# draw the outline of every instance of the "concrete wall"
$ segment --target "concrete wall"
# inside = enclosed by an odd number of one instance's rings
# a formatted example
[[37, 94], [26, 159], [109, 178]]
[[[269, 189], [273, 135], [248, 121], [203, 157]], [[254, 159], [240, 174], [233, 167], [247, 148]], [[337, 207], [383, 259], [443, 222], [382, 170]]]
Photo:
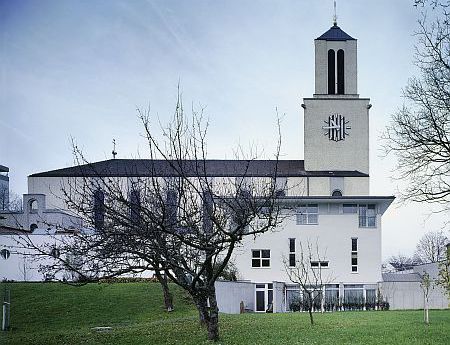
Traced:
[[[351, 98], [307, 98], [303, 100], [305, 105], [304, 116], [304, 148], [305, 170], [357, 170], [364, 173], [369, 173], [369, 111], [368, 109], [369, 99]], [[348, 130], [349, 134], [344, 140], [338, 141], [329, 140], [328, 136], [324, 135], [325, 131], [322, 127], [328, 119], [329, 115], [337, 113], [343, 115], [351, 128]]]
[[[420, 282], [382, 282], [380, 285], [380, 290], [383, 296], [389, 302], [391, 310], [404, 309], [422, 309], [424, 306], [424, 298], [423, 291], [420, 286]], [[434, 309], [445, 309], [449, 307], [449, 301], [445, 292], [442, 288], [433, 284], [433, 288], [430, 293], [429, 302], [429, 308]]]
[[251, 282], [245, 281], [232, 282], [226, 281], [217, 281], [215, 284], [216, 293], [219, 310], [220, 312], [232, 314], [240, 314], [240, 302], [243, 301], [246, 309], [255, 310], [255, 284]]
[[339, 49], [344, 50], [344, 74], [345, 94], [350, 95], [357, 94], [357, 40], [341, 41], [335, 41], [315, 40], [315, 94], [328, 94], [328, 49], [334, 49], [336, 54]]

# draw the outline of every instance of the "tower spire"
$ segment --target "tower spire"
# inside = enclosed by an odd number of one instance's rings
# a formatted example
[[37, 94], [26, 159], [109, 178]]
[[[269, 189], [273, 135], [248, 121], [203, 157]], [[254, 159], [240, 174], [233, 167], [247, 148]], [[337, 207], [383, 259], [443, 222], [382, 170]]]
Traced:
[[336, 6], [336, 0], [334, 0], [334, 10], [333, 21], [333, 25], [336, 26], [337, 26], [337, 21]]

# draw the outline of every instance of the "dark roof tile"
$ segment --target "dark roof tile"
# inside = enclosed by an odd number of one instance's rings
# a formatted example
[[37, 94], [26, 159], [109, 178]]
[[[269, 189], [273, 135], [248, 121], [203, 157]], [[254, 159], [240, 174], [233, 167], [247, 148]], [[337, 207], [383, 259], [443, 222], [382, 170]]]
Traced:
[[319, 37], [318, 36], [317, 40], [335, 41], [339, 41], [356, 40], [346, 33], [336, 25], [334, 25], [327, 31]]
[[113, 159], [71, 167], [33, 174], [29, 177], [56, 177], [111, 176], [123, 177], [140, 176], [179, 176], [181, 170], [185, 176], [198, 176], [204, 175], [212, 177], [232, 177], [245, 176], [268, 177], [276, 175], [281, 177], [322, 176], [345, 176], [366, 177], [369, 175], [356, 171], [304, 171], [304, 160], [253, 160], [249, 161], [243, 160], [186, 160], [181, 163], [176, 161], [137, 159]]

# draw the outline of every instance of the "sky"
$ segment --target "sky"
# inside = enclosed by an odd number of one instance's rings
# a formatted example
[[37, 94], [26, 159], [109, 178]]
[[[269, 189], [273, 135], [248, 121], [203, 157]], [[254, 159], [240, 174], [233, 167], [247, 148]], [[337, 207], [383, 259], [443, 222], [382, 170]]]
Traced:
[[[27, 175], [73, 165], [71, 143], [72, 137], [91, 161], [110, 159], [113, 139], [117, 142], [118, 158], [144, 157], [146, 148], [136, 110], [150, 106], [153, 121], [164, 123], [173, 115], [179, 84], [186, 109], [203, 109], [209, 121], [208, 142], [209, 158], [233, 158], [236, 146], [257, 146], [270, 159], [278, 135], [275, 129], [277, 112], [282, 115], [282, 159], [303, 159], [303, 126], [302, 97], [311, 97], [314, 91], [314, 40], [332, 26], [333, 0], [229, 0], [225, 1], [209, 0], [140, 0], [16, 1], [0, 0], [0, 164], [10, 167], [10, 187], [17, 194], [27, 193]], [[358, 89], [360, 97], [371, 97], [370, 124], [371, 195], [398, 195], [399, 182], [390, 178], [395, 165], [394, 157], [383, 157], [380, 136], [395, 111], [403, 104], [402, 89], [415, 72], [413, 57], [418, 14], [412, 0], [338, 0], [337, 5], [338, 26], [358, 40]], [[400, 253], [411, 255], [424, 232], [441, 229], [450, 217], [449, 213], [431, 214], [437, 210], [427, 205], [396, 203], [383, 216], [382, 248], [383, 258]]]

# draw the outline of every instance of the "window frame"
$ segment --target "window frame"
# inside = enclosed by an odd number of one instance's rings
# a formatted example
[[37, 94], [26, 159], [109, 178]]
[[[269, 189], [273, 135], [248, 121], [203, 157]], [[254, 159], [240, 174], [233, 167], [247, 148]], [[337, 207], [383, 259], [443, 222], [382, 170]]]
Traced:
[[[271, 266], [271, 262], [270, 264], [271, 258], [271, 253], [270, 249], [252, 249], [251, 264], [251, 268], [255, 268], [259, 269], [263, 268], [270, 268]], [[256, 265], [253, 264], [257, 262], [260, 264]], [[267, 254], [268, 252], [268, 256], [264, 256], [263, 254]], [[266, 263], [269, 265], [264, 265], [264, 263]], [[258, 252], [259, 254], [255, 256]]]
[[[351, 254], [350, 258], [351, 268], [351, 273], [358, 273], [359, 271], [358, 249], [359, 245], [358, 244], [358, 238], [356, 237], [352, 237], [351, 240]], [[354, 245], [355, 243], [356, 250], [354, 250]], [[356, 260], [354, 264], [354, 259]]]
[[[362, 228], [376, 228], [377, 226], [377, 205], [375, 204], [358, 204], [358, 219], [359, 227]], [[373, 215], [368, 214], [369, 209], [371, 212], [373, 209]], [[373, 223], [371, 221], [372, 219]]]
[[[296, 225], [318, 225], [319, 223], [319, 204], [301, 204], [296, 210]], [[316, 221], [311, 221], [309, 220], [314, 218], [309, 216], [314, 216], [316, 217]], [[316, 208], [316, 212], [311, 212], [310, 209], [312, 208]], [[306, 218], [306, 222], [301, 221]]]
[[289, 238], [289, 267], [296, 267], [296, 251], [295, 238]]

